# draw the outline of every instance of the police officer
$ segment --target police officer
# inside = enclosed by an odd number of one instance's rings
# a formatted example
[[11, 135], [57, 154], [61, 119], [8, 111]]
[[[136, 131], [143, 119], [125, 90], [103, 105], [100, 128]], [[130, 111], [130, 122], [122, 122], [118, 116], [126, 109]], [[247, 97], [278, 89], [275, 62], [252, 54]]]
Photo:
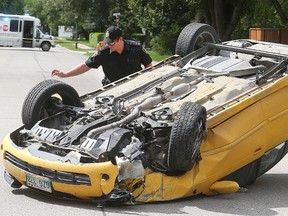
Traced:
[[66, 72], [62, 72], [56, 69], [54, 69], [51, 73], [52, 76], [57, 76], [62, 78], [66, 77], [75, 76], [84, 73], [88, 71], [92, 68], [97, 68], [100, 66], [102, 66], [105, 76], [112, 82], [138, 71], [142, 69], [142, 65], [146, 67], [152, 66], [152, 60], [149, 55], [141, 45], [134, 41], [130, 41], [126, 40], [122, 37], [122, 30], [116, 26], [112, 26], [107, 29], [106, 37], [103, 41], [105, 45], [101, 47], [97, 53], [87, 59], [85, 63], [82, 63], [70, 70]]

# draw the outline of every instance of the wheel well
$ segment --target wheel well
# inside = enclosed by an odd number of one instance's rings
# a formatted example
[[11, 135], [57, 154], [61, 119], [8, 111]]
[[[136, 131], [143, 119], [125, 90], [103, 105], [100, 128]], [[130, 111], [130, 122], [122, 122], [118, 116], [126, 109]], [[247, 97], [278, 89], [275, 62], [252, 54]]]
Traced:
[[52, 45], [50, 41], [44, 41], [41, 43], [41, 47], [44, 43], [50, 43], [48, 44]]

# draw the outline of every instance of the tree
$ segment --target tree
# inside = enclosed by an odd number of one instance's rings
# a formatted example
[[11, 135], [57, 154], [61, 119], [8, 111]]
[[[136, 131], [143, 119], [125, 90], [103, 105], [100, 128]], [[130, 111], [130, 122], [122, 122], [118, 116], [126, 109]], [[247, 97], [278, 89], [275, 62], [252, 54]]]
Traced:
[[[221, 40], [226, 40], [230, 39], [232, 33], [238, 24], [239, 21], [243, 15], [243, 13], [248, 5], [248, 0], [239, 0], [235, 1], [227, 0], [199, 0], [198, 5], [199, 11], [197, 16], [201, 18], [201, 20], [209, 24], [215, 28]], [[249, 5], [251, 2], [249, 0]]]
[[184, 26], [191, 22], [196, 13], [196, 10], [193, 3], [186, 0], [177, 0], [179, 1], [171, 0], [128, 0], [128, 4], [132, 11], [134, 16], [138, 21], [138, 25], [146, 30], [146, 36], [150, 37], [149, 32], [152, 36], [152, 42], [153, 48], [163, 53], [173, 54], [175, 49], [176, 41], [179, 33]]
[[[239, 21], [237, 26], [233, 32], [231, 36], [231, 38], [248, 38], [249, 36], [249, 29], [252, 28], [286, 28], [288, 27], [287, 22], [285, 22], [281, 21], [281, 19], [277, 10], [274, 6], [272, 2], [272, 0], [254, 0], [249, 3], [249, 7], [246, 7], [240, 20]], [[278, 0], [278, 3], [281, 4], [281, 9], [282, 7], [283, 11], [287, 11], [288, 7], [288, 2], [285, 0]]]
[[[203, 22], [211, 25], [216, 29], [222, 41], [242, 37], [248, 37], [249, 28], [254, 27], [283, 27], [287, 26], [287, 16], [284, 12], [288, 10], [288, 0], [239, 0], [235, 1], [227, 0], [131, 0], [33, 0], [24, 0], [27, 9], [29, 9], [29, 13], [40, 18], [42, 22], [48, 23], [56, 32], [58, 25], [75, 25], [76, 22], [89, 32], [93, 31], [104, 32], [108, 26], [115, 24], [113, 13], [121, 13], [120, 20], [120, 25], [123, 29], [125, 33], [125, 37], [131, 37], [132, 33], [139, 32], [144, 28], [146, 35], [147, 45], [152, 37], [151, 43], [153, 47], [162, 53], [173, 54], [178, 36], [180, 32], [185, 26], [191, 22]], [[2, 0], [0, 6], [7, 8], [7, 4], [13, 1]]]
[[109, 25], [113, 22], [112, 18], [112, 14], [110, 14], [110, 6], [114, 4], [114, 0], [92, 0], [91, 4], [88, 10], [86, 6], [86, 12], [84, 12], [87, 18], [85, 22], [85, 27], [91, 31], [98, 32], [102, 32], [106, 30], [108, 24]]
[[[52, 27], [52, 32], [57, 32], [58, 26], [54, 26], [53, 24], [54, 23], [50, 21], [50, 15], [45, 8], [46, 5], [48, 1], [44, 0], [24, 0], [25, 8], [29, 15], [34, 16], [40, 19], [43, 26], [44, 25], [48, 25], [51, 30]], [[59, 18], [58, 14], [56, 13], [54, 13], [53, 19], [56, 20], [60, 19]]]
[[180, 0], [176, 1], [172, 0], [128, 0], [128, 3], [138, 21], [140, 26], [152, 33], [153, 39], [152, 41], [153, 47], [158, 49], [163, 52], [169, 49], [169, 53], [173, 53], [178, 36], [180, 32], [185, 26], [191, 22], [202, 22], [207, 23], [214, 27], [222, 40], [226, 40], [230, 39], [233, 32], [244, 14], [245, 9], [251, 4], [246, 0], [230, 1], [232, 0]]
[[21, 0], [1, 0], [0, 5], [0, 13], [13, 14], [23, 14], [24, 12], [24, 8], [23, 1]]
[[[283, 23], [288, 23], [288, 19], [286, 14], [285, 13], [285, 12], [282, 7], [279, 1], [277, 0], [271, 0], [271, 1], [280, 17]], [[286, 5], [287, 7], [287, 1], [285, 1]]]
[[129, 7], [128, 2], [127, 0], [115, 0], [113, 5], [114, 6], [110, 8], [110, 13], [111, 21], [110, 25], [115, 25], [117, 24], [115, 19], [116, 17], [112, 14], [118, 13], [122, 14], [120, 15], [119, 26], [122, 28], [125, 38], [133, 39], [133, 33], [137, 32], [141, 32], [141, 28], [140, 27], [137, 19]]
[[75, 26], [77, 24], [81, 30], [81, 28], [90, 31], [104, 31], [106, 28], [108, 22], [109, 24], [109, 5], [113, 5], [114, 0], [80, 0], [82, 1], [76, 0], [24, 0], [27, 9], [31, 15], [39, 17], [43, 23], [49, 23], [49, 27], [50, 25], [56, 33], [59, 25]]

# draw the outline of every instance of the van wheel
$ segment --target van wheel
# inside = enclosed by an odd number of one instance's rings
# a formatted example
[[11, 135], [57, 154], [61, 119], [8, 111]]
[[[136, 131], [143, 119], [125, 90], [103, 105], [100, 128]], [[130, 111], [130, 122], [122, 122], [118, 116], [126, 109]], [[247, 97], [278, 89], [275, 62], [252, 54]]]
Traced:
[[52, 106], [56, 103], [61, 103], [67, 105], [76, 106], [80, 107], [82, 104], [79, 96], [76, 90], [71, 86], [60, 81], [54, 80], [45, 80], [33, 87], [27, 95], [24, 101], [22, 108], [22, 120], [25, 128], [30, 129], [40, 120], [53, 115], [61, 111], [54, 106]]
[[206, 136], [206, 109], [202, 106], [198, 104], [190, 102], [184, 102], [181, 107], [179, 111], [176, 116], [173, 126], [171, 130], [170, 141], [168, 146], [167, 163], [168, 167], [172, 170], [177, 171], [186, 171], [191, 170], [199, 154], [200, 149], [200, 145]]
[[44, 51], [48, 52], [50, 50], [51, 46], [52, 45], [48, 42], [44, 42], [41, 44], [41, 48], [43, 52]]
[[219, 37], [217, 33], [213, 27], [207, 24], [199, 23], [192, 23], [190, 24], [189, 24], [183, 29], [178, 37], [176, 45], [175, 53], [183, 57], [184, 56], [202, 47], [204, 42], [218, 43], [219, 41]]

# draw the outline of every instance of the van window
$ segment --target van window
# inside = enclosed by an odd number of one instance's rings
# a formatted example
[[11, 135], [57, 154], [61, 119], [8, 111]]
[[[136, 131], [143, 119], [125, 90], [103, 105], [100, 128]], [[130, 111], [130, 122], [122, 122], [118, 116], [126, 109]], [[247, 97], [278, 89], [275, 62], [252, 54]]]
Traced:
[[40, 31], [37, 27], [36, 32], [36, 38], [39, 39], [40, 39]]
[[10, 23], [10, 32], [18, 32], [18, 25], [19, 21], [17, 20], [11, 20]]

